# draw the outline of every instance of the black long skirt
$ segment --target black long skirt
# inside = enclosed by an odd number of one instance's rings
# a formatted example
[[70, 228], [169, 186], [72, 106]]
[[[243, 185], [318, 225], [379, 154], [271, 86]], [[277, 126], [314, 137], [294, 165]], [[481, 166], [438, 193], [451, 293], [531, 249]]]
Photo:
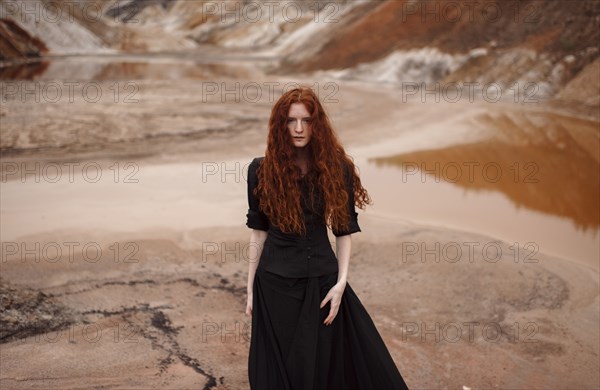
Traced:
[[330, 326], [322, 323], [329, 314], [330, 301], [320, 310], [320, 303], [337, 281], [337, 273], [312, 278], [287, 278], [263, 269], [258, 266], [253, 286], [253, 302], [251, 335], [248, 365], [249, 382], [251, 390], [399, 390], [408, 388], [368, 313], [349, 284], [347, 282], [337, 315]]

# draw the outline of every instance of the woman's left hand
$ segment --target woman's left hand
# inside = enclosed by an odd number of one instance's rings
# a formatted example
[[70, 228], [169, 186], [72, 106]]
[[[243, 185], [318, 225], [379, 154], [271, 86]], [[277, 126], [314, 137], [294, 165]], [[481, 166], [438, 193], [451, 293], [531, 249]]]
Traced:
[[324, 325], [329, 325], [332, 323], [338, 312], [341, 301], [346, 284], [346, 282], [339, 282], [331, 288], [326, 296], [320, 304], [320, 308], [324, 307], [328, 301], [331, 301], [330, 306], [330, 313], [324, 321]]

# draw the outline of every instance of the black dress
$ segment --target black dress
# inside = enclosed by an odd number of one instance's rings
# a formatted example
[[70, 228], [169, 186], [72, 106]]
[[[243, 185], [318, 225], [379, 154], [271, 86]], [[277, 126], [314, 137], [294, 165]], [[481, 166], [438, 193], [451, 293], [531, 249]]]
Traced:
[[[256, 171], [263, 157], [253, 159], [248, 169], [248, 203], [247, 224], [249, 228], [268, 231], [253, 284], [253, 297], [252, 322], [248, 366], [249, 387], [253, 390], [391, 390], [408, 389], [372, 320], [349, 283], [346, 284], [338, 312], [331, 325], [322, 324], [330, 311], [330, 301], [321, 310], [320, 303], [337, 281], [338, 271], [337, 259], [328, 238], [323, 215], [323, 198], [312, 183], [310, 172], [299, 183], [303, 194], [302, 207], [307, 231], [306, 235], [284, 233], [274, 225], [260, 209], [258, 200], [252, 192], [258, 183]], [[345, 231], [332, 230], [336, 237], [361, 231], [357, 221], [352, 190], [352, 176], [345, 170], [346, 188], [349, 194], [348, 206], [351, 217], [349, 229]]]

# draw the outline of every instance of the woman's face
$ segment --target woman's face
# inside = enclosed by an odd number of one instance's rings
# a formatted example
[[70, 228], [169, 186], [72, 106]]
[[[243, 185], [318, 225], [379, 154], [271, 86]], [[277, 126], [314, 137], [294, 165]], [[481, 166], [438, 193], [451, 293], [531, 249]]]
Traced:
[[288, 131], [292, 137], [294, 146], [298, 148], [302, 148], [309, 144], [311, 137], [311, 118], [303, 103], [293, 103], [290, 107], [287, 122]]

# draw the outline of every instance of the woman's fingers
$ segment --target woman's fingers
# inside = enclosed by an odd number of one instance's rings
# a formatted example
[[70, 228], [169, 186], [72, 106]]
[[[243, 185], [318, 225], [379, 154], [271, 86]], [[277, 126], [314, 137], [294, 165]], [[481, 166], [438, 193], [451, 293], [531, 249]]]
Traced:
[[332, 305], [328, 317], [325, 319], [324, 324], [329, 325], [330, 325], [335, 318], [337, 314], [339, 306], [340, 305]]
[[330, 325], [336, 316], [339, 308], [340, 302], [340, 301], [339, 297], [333, 297], [331, 300], [330, 306], [330, 310], [329, 314], [324, 321], [324, 324], [329, 325]]
[[340, 288], [332, 287], [324, 299], [321, 303], [320, 308], [323, 308], [328, 301], [331, 301], [330, 306], [330, 310], [329, 314], [324, 321], [324, 324], [330, 325], [336, 316], [339, 308], [344, 290], [338, 289]]
[[326, 304], [328, 301], [332, 299], [332, 295], [331, 291], [330, 291], [323, 300], [320, 305], [320, 308], [323, 308]]
[[247, 300], [247, 305], [245, 313], [250, 316], [252, 315], [252, 296], [253, 295], [249, 294]]

